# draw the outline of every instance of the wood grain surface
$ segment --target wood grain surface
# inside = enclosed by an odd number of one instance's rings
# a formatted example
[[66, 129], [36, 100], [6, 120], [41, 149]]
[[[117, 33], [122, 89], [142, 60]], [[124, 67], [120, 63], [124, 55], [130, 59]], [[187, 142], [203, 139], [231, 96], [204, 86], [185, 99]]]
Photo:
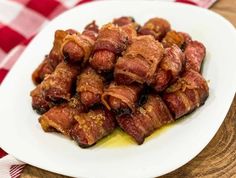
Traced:
[[[196, 178], [194, 177], [203, 178], [227, 178], [236, 177], [236, 95], [225, 119], [223, 123], [215, 136], [202, 152], [192, 160], [185, 165], [178, 169], [168, 174], [160, 177], [163, 178]], [[222, 15], [226, 18], [236, 27], [236, 0], [218, 0], [210, 9]], [[70, 177], [60, 175], [53, 173], [34, 167], [30, 165], [27, 165], [24, 170], [20, 178], [68, 178]]]

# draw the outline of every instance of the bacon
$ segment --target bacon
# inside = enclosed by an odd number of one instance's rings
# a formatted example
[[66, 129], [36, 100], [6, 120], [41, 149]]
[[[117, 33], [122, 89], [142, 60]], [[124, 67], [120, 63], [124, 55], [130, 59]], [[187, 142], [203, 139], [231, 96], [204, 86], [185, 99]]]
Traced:
[[119, 26], [123, 26], [128, 24], [136, 22], [135, 21], [135, 19], [133, 17], [129, 16], [122, 16], [118, 18], [114, 18], [112, 23]]
[[70, 132], [73, 126], [75, 125], [76, 121], [74, 120], [74, 116], [80, 114], [80, 113], [85, 111], [85, 108], [80, 101], [78, 96], [73, 96], [69, 101], [69, 102], [62, 104], [58, 106], [55, 106], [45, 113], [39, 118], [39, 122], [41, 125], [42, 129], [46, 132], [52, 132], [56, 131], [61, 133], [67, 136], [70, 136]]
[[91, 106], [97, 103], [100, 103], [101, 99], [101, 96], [103, 92], [103, 88], [104, 86], [103, 81], [104, 81], [103, 77], [96, 73], [96, 71], [90, 67], [85, 68], [82, 73], [78, 76], [77, 83], [76, 91], [80, 94], [81, 100], [82, 103], [86, 106]]
[[150, 19], [145, 23], [143, 27], [140, 28], [138, 32], [140, 36], [141, 35], [152, 35], [156, 40], [161, 41], [164, 36], [165, 36], [168, 31], [170, 31], [171, 27], [170, 23], [166, 20], [162, 18], [159, 18], [155, 17]]
[[169, 84], [171, 81], [175, 81], [179, 75], [182, 70], [184, 63], [184, 56], [181, 50], [178, 46], [174, 44], [174, 45], [168, 48], [165, 48], [165, 54], [163, 59], [162, 59], [158, 68], [155, 75], [154, 74], [154, 78], [151, 82], [152, 87], [153, 86], [155, 90], [159, 92], [164, 90]]
[[209, 94], [209, 90], [208, 85], [205, 79], [198, 72], [191, 70], [190, 71], [186, 71], [181, 78], [177, 80], [174, 84], [167, 88], [164, 94], [163, 95], [163, 99], [173, 115], [174, 115], [175, 119], [177, 119], [184, 115], [185, 115], [191, 112], [200, 106], [203, 105]]
[[106, 107], [108, 110], [113, 109], [118, 111], [124, 109], [131, 109], [133, 112], [135, 109], [135, 105], [138, 99], [139, 93], [141, 92], [142, 86], [133, 84], [131, 85], [118, 85], [115, 83], [111, 83], [107, 89], [104, 92], [102, 96], [102, 102]]
[[61, 48], [62, 42], [68, 32], [61, 30], [57, 30], [55, 33], [54, 41], [53, 43], [53, 47], [50, 52], [49, 55], [46, 55], [43, 61], [35, 70], [32, 75], [32, 79], [34, 83], [36, 85], [40, 83], [44, 80], [45, 76], [52, 73], [55, 69], [58, 64], [63, 60], [63, 56], [60, 50]]
[[41, 86], [43, 85], [38, 85], [35, 89], [30, 92], [30, 96], [32, 97], [32, 107], [37, 113], [42, 114], [46, 112], [52, 107], [53, 107], [54, 104], [51, 102], [46, 100], [43, 94], [43, 90]]
[[37, 85], [40, 84], [44, 79], [47, 76], [45, 75], [51, 74], [54, 70], [55, 68], [52, 66], [51, 61], [48, 55], [46, 55], [43, 61], [35, 70], [32, 75], [32, 80], [36, 86]]
[[185, 56], [186, 62], [185, 70], [193, 70], [199, 72], [200, 72], [202, 63], [205, 57], [206, 53], [206, 49], [204, 45], [200, 42], [196, 41], [192, 41], [188, 43], [184, 52]]
[[187, 45], [192, 41], [192, 37], [187, 33], [183, 32], [176, 32], [183, 36], [184, 40], [184, 44], [182, 45], [181, 49], [184, 51]]
[[98, 35], [94, 48], [94, 53], [91, 59], [90, 60], [90, 65], [95, 69], [100, 72], [103, 71], [107, 72], [112, 70], [116, 61], [116, 56], [122, 53], [127, 47], [129, 41], [129, 37], [127, 33], [120, 27], [111, 23], [104, 25], [99, 32]]
[[185, 40], [184, 36], [180, 33], [172, 30], [173, 31], [169, 31], [164, 38], [163, 37], [162, 43], [165, 48], [170, 47], [174, 44], [178, 46], [180, 49], [184, 44]]
[[142, 144], [143, 143], [145, 138], [150, 135], [157, 129], [171, 122], [173, 122], [173, 119], [167, 107], [160, 97], [157, 95], [149, 95], [147, 101], [143, 106], [138, 108], [136, 112], [130, 115], [124, 115], [117, 117], [117, 121], [120, 127], [128, 134], [135, 139], [135, 140], [138, 144]]
[[114, 73], [115, 79], [118, 84], [130, 84], [134, 82], [137, 82], [142, 84], [152, 79], [157, 67], [163, 56], [164, 52], [164, 50], [161, 44], [152, 37], [153, 36], [147, 35], [149, 36], [140, 36], [133, 39], [133, 43], [128, 47], [123, 56], [119, 58], [115, 66], [115, 70]]
[[115, 122], [113, 116], [111, 112], [105, 109], [97, 109], [95, 110], [91, 110], [87, 113], [83, 113], [79, 114], [74, 117], [77, 123], [74, 125], [71, 131], [71, 137], [77, 142], [79, 146], [84, 148], [89, 147], [93, 145], [99, 140], [104, 137], [110, 134], [115, 128]]
[[56, 68], [54, 72], [46, 77], [42, 83], [41, 82], [40, 87], [42, 87], [43, 94], [46, 99], [52, 101], [57, 102], [63, 100], [69, 100], [71, 97], [72, 91], [72, 87], [75, 82], [76, 78], [76, 77], [79, 73], [78, 66], [72, 66], [63, 62], [61, 62]]
[[79, 63], [83, 62], [85, 63], [89, 58], [94, 46], [95, 41], [97, 37], [98, 30], [98, 26], [94, 23], [96, 22], [94, 20], [93, 22], [86, 26], [85, 29], [82, 34], [75, 33], [71, 34], [68, 34], [63, 41], [63, 43], [61, 49], [62, 52], [67, 61], [71, 63]]

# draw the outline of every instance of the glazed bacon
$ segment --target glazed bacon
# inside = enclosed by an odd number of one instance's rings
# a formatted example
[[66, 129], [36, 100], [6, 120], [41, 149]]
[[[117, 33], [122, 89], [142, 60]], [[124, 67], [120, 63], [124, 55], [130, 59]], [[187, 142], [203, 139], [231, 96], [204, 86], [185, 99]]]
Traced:
[[182, 33], [177, 32], [173, 30], [172, 30], [168, 32], [164, 38], [163, 37], [162, 43], [165, 48], [170, 47], [175, 44], [176, 45], [180, 48], [182, 48], [183, 44], [184, 46], [185, 39]]
[[168, 31], [170, 31], [171, 27], [170, 23], [166, 20], [162, 18], [159, 18], [155, 17], [157, 18], [152, 18], [145, 23], [144, 26], [141, 27], [138, 32], [140, 36], [141, 35], [152, 35], [156, 40], [161, 41], [164, 36], [165, 36]]
[[202, 75], [195, 71], [191, 70], [184, 73], [184, 75], [175, 83], [167, 88], [163, 96], [163, 99], [173, 115], [175, 119], [177, 119], [184, 115], [185, 115], [191, 112], [203, 104], [207, 98], [209, 94], [209, 90], [208, 85], [206, 81], [202, 76]]
[[103, 71], [108, 72], [106, 71], [111, 71], [114, 67], [116, 60], [117, 55], [120, 55], [127, 47], [129, 41], [129, 37], [127, 33], [120, 27], [111, 23], [104, 25], [99, 32], [98, 35], [97, 39], [94, 46], [94, 51], [92, 56], [90, 60], [90, 65], [99, 72]]
[[103, 81], [104, 81], [103, 77], [96, 73], [96, 71], [90, 67], [88, 67], [83, 70], [83, 72], [78, 76], [76, 90], [79, 94], [81, 99], [81, 102], [86, 106], [91, 106], [97, 103], [100, 103], [101, 99], [101, 94], [102, 96], [104, 86]]
[[130, 109], [132, 111], [136, 110], [135, 109], [136, 103], [138, 99], [140, 93], [142, 89], [142, 86], [140, 85], [135, 84], [129, 85], [118, 85], [115, 83], [111, 83], [107, 89], [106, 88], [102, 96], [102, 102], [106, 107], [106, 108], [110, 110], [112, 109], [118, 111], [126, 109]]
[[162, 91], [168, 86], [170, 82], [176, 80], [182, 70], [182, 69], [184, 65], [184, 57], [183, 53], [180, 48], [176, 45], [175, 44], [168, 48], [165, 48], [165, 52], [164, 57], [161, 61], [159, 67], [158, 66], [155, 76], [154, 74], [154, 78], [151, 83], [151, 84], [156, 91], [158, 92]]
[[133, 17], [127, 16], [123, 16], [118, 18], [113, 19], [113, 22], [112, 23], [119, 26], [124, 26], [130, 24], [135, 23], [135, 19]]
[[75, 33], [69, 34], [64, 38], [63, 43], [61, 49], [64, 56], [67, 61], [71, 63], [81, 63], [81, 62], [85, 63], [89, 58], [94, 46], [95, 41], [97, 37], [98, 31], [98, 27], [95, 23], [95, 21], [91, 22], [93, 23], [88, 24], [82, 34]]
[[46, 75], [51, 74], [55, 69], [58, 64], [63, 60], [63, 56], [61, 52], [61, 47], [63, 40], [68, 33], [68, 32], [61, 30], [57, 30], [55, 33], [53, 45], [53, 47], [50, 52], [49, 55], [46, 55], [43, 61], [35, 70], [32, 75], [32, 79], [34, 83], [36, 85], [42, 82]]
[[38, 85], [35, 89], [30, 92], [30, 96], [32, 97], [32, 107], [37, 113], [42, 114], [46, 112], [52, 107], [55, 105], [52, 102], [48, 101], [45, 99], [42, 87], [42, 85]]
[[185, 56], [186, 62], [185, 70], [187, 71], [192, 70], [199, 72], [200, 72], [202, 63], [205, 57], [206, 53], [206, 49], [204, 45], [200, 42], [196, 41], [192, 41], [188, 43], [184, 52]]
[[76, 120], [76, 124], [73, 127], [71, 131], [71, 136], [79, 145], [79, 146], [84, 148], [89, 147], [93, 145], [99, 140], [104, 137], [110, 134], [115, 128], [115, 121], [112, 113], [109, 111], [105, 109], [98, 109], [94, 110], [91, 110], [87, 113], [82, 113], [75, 116], [74, 119]]
[[41, 82], [40, 87], [42, 87], [44, 97], [48, 100], [56, 102], [63, 100], [68, 100], [71, 98], [72, 92], [72, 86], [76, 79], [76, 77], [79, 73], [79, 67], [77, 66], [73, 66], [64, 62], [61, 62], [56, 68], [54, 72], [46, 77], [42, 83]]
[[67, 136], [70, 136], [70, 131], [75, 124], [77, 122], [74, 120], [74, 116], [80, 114], [80, 113], [85, 111], [85, 108], [80, 101], [78, 96], [76, 95], [69, 100], [69, 102], [61, 104], [62, 105], [56, 106], [55, 106], [45, 113], [39, 118], [39, 122], [41, 125], [42, 129], [46, 132], [52, 132], [56, 131], [61, 133]]
[[160, 97], [157, 95], [149, 95], [147, 101], [143, 106], [138, 108], [137, 111], [130, 115], [124, 115], [117, 117], [117, 121], [120, 127], [128, 134], [135, 139], [135, 140], [138, 144], [142, 144], [143, 143], [145, 138], [150, 135], [157, 129], [165, 125], [174, 121], [167, 107]]
[[134, 82], [140, 83], [142, 84], [152, 79], [157, 67], [163, 56], [164, 52], [162, 45], [151, 36], [149, 35], [145, 35], [147, 36], [140, 36], [133, 39], [133, 42], [128, 48], [123, 55], [123, 56], [118, 59], [116, 64], [115, 67], [114, 75], [115, 79], [118, 84], [126, 84], [126, 85], [130, 84]]

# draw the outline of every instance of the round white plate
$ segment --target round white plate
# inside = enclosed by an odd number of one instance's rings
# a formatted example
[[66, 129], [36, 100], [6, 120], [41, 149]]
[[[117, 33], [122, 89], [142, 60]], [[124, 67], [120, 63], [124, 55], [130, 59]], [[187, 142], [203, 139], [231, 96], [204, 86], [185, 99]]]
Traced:
[[[22, 55], [8, 75], [0, 88], [0, 106], [1, 110], [0, 121], [0, 146], [15, 157], [29, 164], [54, 172], [70, 176], [79, 177], [98, 177], [102, 178], [111, 177], [115, 178], [128, 177], [152, 177], [159, 176], [174, 170], [188, 162], [198, 154], [208, 143], [211, 140], [224, 119], [232, 101], [236, 88], [236, 72], [235, 68], [236, 64], [236, 33], [234, 28], [230, 23], [220, 16], [210, 11], [192, 6], [174, 3], [154, 2], [155, 1], [141, 2], [142, 1], [132, 2], [101, 1], [99, 2], [89, 3], [75, 8], [61, 15], [54, 20], [36, 36]], [[115, 18], [124, 15], [133, 16], [138, 22], [142, 24], [150, 18], [156, 16], [168, 19], [174, 29], [189, 33], [195, 39], [204, 43], [207, 50], [207, 55], [204, 62], [203, 75], [209, 81], [210, 95], [204, 106], [200, 108], [195, 112], [179, 122], [169, 129], [139, 146], [134, 144], [129, 146], [112, 148], [97, 146], [87, 149], [81, 149], [72, 141], [62, 136], [52, 133], [44, 133], [41, 128], [38, 122], [38, 115], [31, 109], [31, 100], [29, 93], [34, 87], [31, 80], [31, 74], [33, 71], [42, 60], [44, 55], [48, 53], [52, 44], [54, 32], [57, 29], [75, 28], [81, 31], [85, 25], [95, 19], [99, 25], [105, 24]]]

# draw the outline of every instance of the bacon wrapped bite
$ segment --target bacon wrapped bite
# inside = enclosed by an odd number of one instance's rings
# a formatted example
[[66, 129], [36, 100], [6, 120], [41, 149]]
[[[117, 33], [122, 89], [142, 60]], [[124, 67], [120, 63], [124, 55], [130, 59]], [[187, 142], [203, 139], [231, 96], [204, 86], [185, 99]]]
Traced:
[[68, 100], [71, 98], [72, 92], [72, 87], [75, 82], [76, 78], [79, 73], [79, 67], [77, 66], [72, 66], [64, 62], [61, 62], [56, 68], [54, 72], [48, 76], [44, 80], [40, 85], [42, 88], [44, 95], [44, 97], [48, 100], [56, 102], [63, 100]]
[[63, 60], [63, 56], [61, 52], [61, 47], [63, 40], [66, 36], [68, 33], [68, 32], [61, 30], [57, 30], [55, 33], [54, 41], [53, 43], [53, 47], [50, 52], [49, 55], [46, 55], [43, 61], [35, 70], [32, 75], [32, 79], [34, 83], [34, 84], [38, 84], [42, 82], [46, 75], [51, 74], [55, 69], [58, 64]]
[[152, 35], [156, 40], [161, 41], [164, 36], [165, 36], [168, 31], [170, 31], [171, 27], [170, 23], [166, 20], [162, 18], [158, 18], [156, 17], [148, 20], [138, 31], [139, 35]]
[[63, 43], [61, 49], [64, 56], [67, 61], [71, 63], [79, 63], [83, 62], [85, 63], [89, 58], [94, 46], [95, 41], [97, 37], [98, 31], [98, 27], [95, 23], [95, 21], [93, 21], [93, 22], [87, 25], [82, 33], [82, 34], [75, 33], [71, 34], [69, 34], [64, 38]]
[[173, 119], [167, 107], [160, 97], [156, 95], [149, 95], [147, 101], [143, 106], [138, 108], [136, 112], [130, 115], [124, 115], [117, 117], [117, 121], [120, 127], [128, 134], [135, 139], [135, 140], [138, 144], [142, 144], [143, 143], [145, 138], [150, 135], [157, 129], [164, 125], [169, 124], [167, 123], [173, 122]]
[[32, 97], [32, 107], [37, 113], [42, 114], [46, 112], [52, 107], [54, 106], [54, 103], [45, 99], [43, 90], [42, 85], [38, 85], [35, 89], [30, 92], [30, 96]]
[[189, 71], [188, 71], [172, 85], [166, 89], [166, 90], [162, 97], [168, 107], [173, 115], [175, 119], [177, 119], [184, 115], [189, 113], [191, 112], [203, 104], [207, 98], [209, 94], [209, 90], [208, 85], [205, 79], [198, 72], [191, 70]]
[[110, 134], [115, 128], [115, 122], [113, 116], [111, 112], [105, 109], [95, 109], [97, 110], [92, 110], [87, 113], [82, 113], [75, 116], [74, 118], [77, 122], [73, 127], [71, 131], [71, 136], [79, 145], [79, 146], [84, 148], [89, 147], [96, 143], [97, 141], [106, 136]]
[[168, 48], [165, 48], [165, 53], [163, 58], [160, 63], [159, 67], [158, 67], [153, 79], [151, 83], [155, 90], [159, 92], [164, 90], [169, 84], [172, 81], [176, 80], [182, 70], [182, 69], [184, 65], [184, 57], [183, 53], [180, 48], [176, 45], [174, 43], [174, 45]]
[[187, 44], [187, 45], [184, 52], [186, 61], [185, 69], [186, 71], [190, 70], [194, 70], [195, 71], [200, 72], [202, 63], [205, 57], [206, 53], [206, 49], [204, 45], [200, 42], [196, 41], [192, 41]]
[[62, 105], [55, 106], [45, 113], [39, 118], [39, 121], [43, 130], [46, 132], [51, 132], [55, 131], [60, 132], [65, 135], [68, 136], [70, 136], [70, 132], [72, 128], [76, 122], [74, 119], [74, 116], [80, 114], [80, 113], [85, 111], [85, 108], [80, 101], [78, 96], [73, 96], [69, 101], [69, 102], [61, 104]]
[[97, 39], [94, 46], [94, 51], [92, 56], [90, 60], [90, 65], [95, 69], [100, 72], [103, 71], [104, 72], [111, 71], [114, 67], [114, 63], [115, 65], [117, 55], [120, 55], [127, 47], [129, 40], [129, 35], [120, 27], [111, 23], [104, 25], [99, 32], [98, 35]]
[[81, 100], [82, 103], [88, 107], [100, 102], [101, 100], [101, 96], [103, 92], [103, 88], [104, 86], [103, 82], [104, 80], [102, 76], [96, 73], [96, 71], [90, 67], [85, 68], [82, 73], [78, 76], [77, 83], [76, 91], [79, 93]]
[[145, 35], [147, 36], [140, 36], [133, 39], [133, 42], [128, 48], [125, 52], [123, 56], [119, 58], [115, 66], [115, 70], [114, 73], [115, 79], [118, 84], [126, 84], [126, 85], [130, 84], [134, 82], [140, 83], [142, 84], [152, 79], [157, 67], [163, 56], [164, 52], [162, 45], [151, 36], [149, 35]]
[[109, 110], [112, 109], [117, 111], [122, 110], [129, 109], [133, 111], [135, 110], [136, 103], [138, 99], [140, 91], [141, 91], [142, 87], [141, 85], [131, 84], [133, 85], [118, 85], [115, 83], [111, 83], [107, 89], [106, 88], [102, 96], [102, 102]]

